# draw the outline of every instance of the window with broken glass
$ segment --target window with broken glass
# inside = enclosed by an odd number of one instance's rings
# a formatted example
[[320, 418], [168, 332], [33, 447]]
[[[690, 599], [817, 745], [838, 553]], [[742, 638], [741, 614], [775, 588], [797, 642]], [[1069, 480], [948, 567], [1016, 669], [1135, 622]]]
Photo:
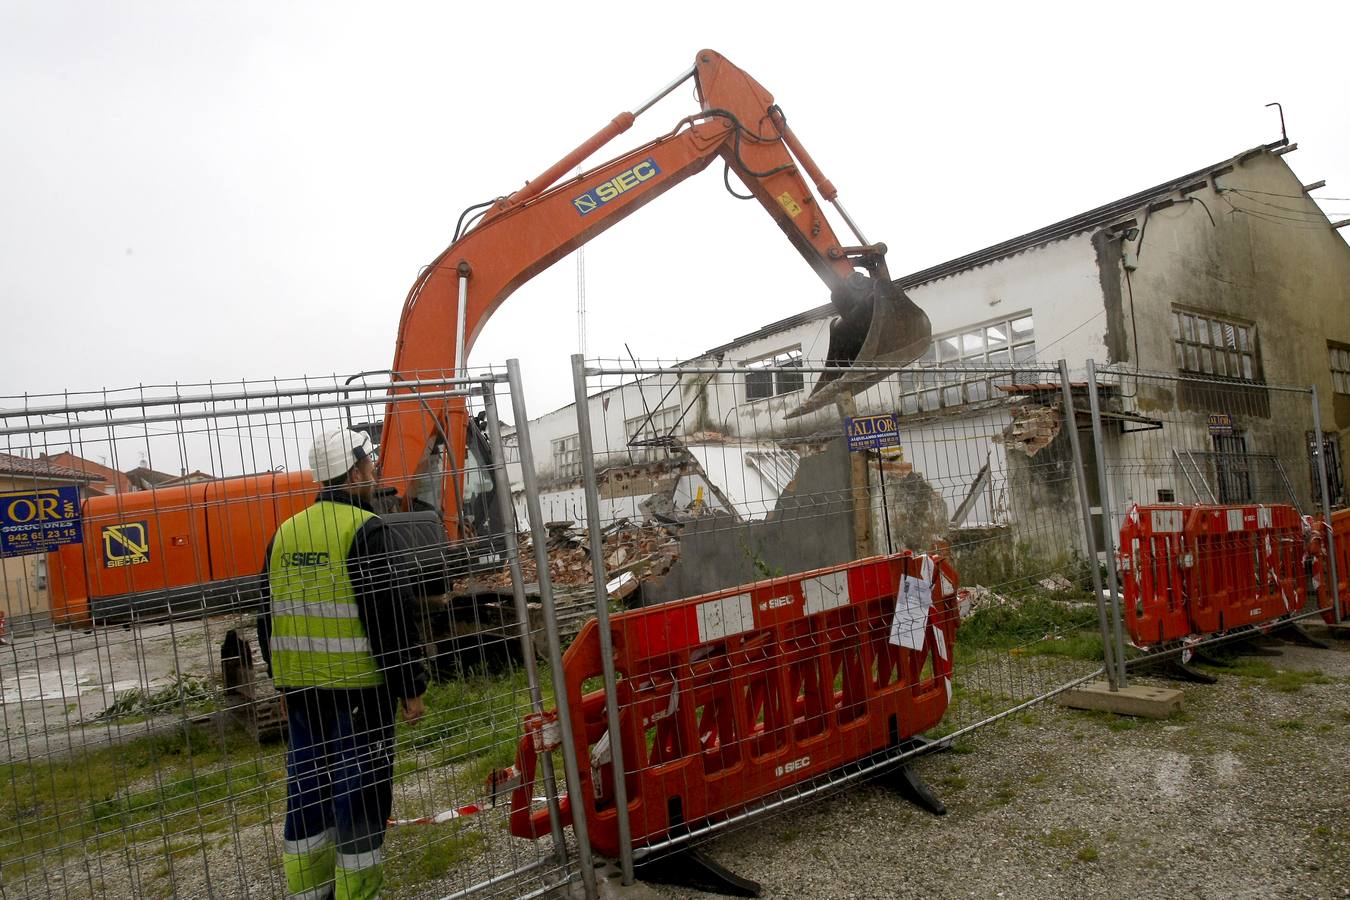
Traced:
[[1036, 352], [1033, 316], [1028, 313], [939, 336], [923, 355], [914, 362], [916, 366], [936, 366], [936, 370], [900, 374], [901, 414], [911, 414], [982, 401], [999, 395], [994, 386], [1013, 382], [1014, 374], [1006, 370], [987, 374], [956, 369], [987, 368], [993, 369], [1023, 362], [1035, 362]]
[[745, 394], [747, 402], [802, 390], [804, 386], [804, 373], [799, 371], [803, 363], [802, 352], [799, 346], [745, 363]]
[[1350, 395], [1350, 347], [1329, 342], [1328, 347], [1330, 368], [1334, 393]]
[[1174, 340], [1177, 368], [1182, 372], [1250, 382], [1262, 381], [1262, 374], [1255, 325], [1191, 310], [1173, 309]]
[[625, 420], [625, 430], [631, 459], [635, 462], [648, 461], [663, 458], [666, 452], [665, 447], [652, 445], [650, 441], [667, 438], [672, 435], [680, 419], [681, 406], [669, 406]]
[[579, 435], [574, 434], [564, 438], [553, 440], [552, 444], [555, 469], [559, 477], [579, 477], [581, 473]]

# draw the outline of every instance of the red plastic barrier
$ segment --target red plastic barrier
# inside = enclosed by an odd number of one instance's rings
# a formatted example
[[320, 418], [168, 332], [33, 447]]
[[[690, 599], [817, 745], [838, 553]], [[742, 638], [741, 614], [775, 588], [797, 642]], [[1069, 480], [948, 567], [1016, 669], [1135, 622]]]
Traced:
[[1296, 510], [1290, 505], [1204, 506], [1191, 508], [1185, 528], [1195, 554], [1195, 585], [1190, 604], [1191, 620], [1197, 634], [1221, 633], [1244, 626], [1264, 623], [1302, 609], [1306, 598], [1303, 524]]
[[1157, 646], [1195, 634], [1217, 634], [1245, 626], [1264, 623], [1301, 609], [1306, 598], [1304, 525], [1292, 505], [1134, 506], [1121, 529], [1121, 548], [1117, 557], [1122, 576], [1123, 616], [1133, 643], [1142, 647]]
[[[1335, 548], [1339, 603], [1342, 622], [1350, 622], [1350, 508], [1333, 512], [1330, 521], [1330, 531]], [[1335, 610], [1332, 603], [1333, 595], [1330, 584], [1330, 567], [1328, 563], [1327, 542], [1323, 536], [1327, 534], [1326, 519], [1319, 518], [1311, 525], [1308, 551], [1313, 558], [1313, 574], [1318, 588], [1318, 601], [1324, 620], [1329, 624], [1334, 624], [1336, 620]]]
[[[631, 829], [635, 847], [657, 842], [681, 822], [691, 825], [714, 820], [793, 784], [868, 757], [938, 725], [951, 699], [951, 654], [958, 622], [956, 573], [946, 557], [932, 556], [932, 602], [927, 619], [914, 631], [923, 649], [912, 650], [889, 643], [902, 576], [922, 577], [924, 558], [903, 552], [614, 615], [611, 619]], [[582, 685], [603, 672], [595, 620], [587, 624], [564, 655], [564, 673], [572, 719], [572, 739], [581, 762], [582, 798], [592, 846], [605, 855], [618, 854], [617, 819], [603, 689], [583, 694]], [[531, 807], [536, 752], [548, 743], [532, 732], [522, 740], [516, 759], [521, 781], [512, 794], [512, 833], [528, 839], [548, 834], [547, 809]], [[562, 800], [563, 821], [571, 823], [573, 797]]]
[[1139, 647], [1153, 646], [1181, 639], [1193, 632], [1188, 606], [1193, 560], [1185, 532], [1186, 509], [1173, 505], [1163, 506], [1134, 506], [1121, 528], [1118, 564], [1122, 582], [1123, 618], [1132, 642]]

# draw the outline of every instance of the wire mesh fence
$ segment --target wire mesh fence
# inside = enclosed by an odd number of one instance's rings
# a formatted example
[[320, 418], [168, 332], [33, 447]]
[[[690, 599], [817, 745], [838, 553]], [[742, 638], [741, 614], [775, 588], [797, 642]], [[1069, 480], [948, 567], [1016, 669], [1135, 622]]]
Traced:
[[[0, 650], [0, 703], [6, 726], [0, 764], [0, 858], [5, 896], [281, 896], [303, 880], [366, 879], [380, 865], [387, 896], [512, 895], [563, 885], [576, 874], [576, 847], [560, 826], [526, 841], [508, 831], [509, 806], [491, 775], [514, 762], [526, 715], [553, 705], [545, 628], [534, 588], [525, 584], [501, 446], [498, 407], [512, 408], [504, 375], [478, 371], [424, 374], [394, 383], [384, 374], [0, 398], [0, 493], [8, 641]], [[370, 449], [407, 414], [436, 420], [440, 435], [423, 460], [380, 459], [380, 488], [362, 485], [358, 449]], [[316, 471], [310, 448], [342, 433], [343, 465]], [[554, 806], [563, 789], [548, 756], [537, 792]], [[417, 722], [407, 700], [420, 694], [426, 711]], [[338, 576], [324, 568], [327, 555], [345, 557]], [[352, 651], [363, 651], [370, 665], [351, 669]], [[363, 529], [373, 510], [381, 513], [378, 530]]]
[[1338, 584], [1320, 568], [1328, 554], [1318, 548], [1335, 539], [1328, 527], [1333, 497], [1341, 495], [1338, 468], [1327, 464], [1334, 435], [1322, 435], [1316, 391], [1312, 388], [1268, 383], [1235, 363], [1227, 377], [1183, 371], [1189, 360], [1183, 356], [1181, 374], [1088, 368], [1098, 396], [1092, 411], [1099, 484], [1093, 502], [1106, 511], [1101, 537], [1120, 588], [1124, 638], [1132, 646], [1123, 661], [1145, 670], [1164, 660], [1173, 674], [1206, 679], [1183, 664], [1210, 644], [1260, 638], [1273, 630], [1303, 641], [1304, 637], [1287, 625], [1332, 611]]
[[[593, 650], [593, 694], [575, 697], [593, 718], [585, 736], [592, 758], [597, 822], [617, 817], [626, 785], [639, 856], [649, 860], [694, 838], [883, 771], [934, 739], [979, 726], [1101, 673], [1102, 617], [1069, 423], [1084, 425], [1065, 405], [1072, 392], [1057, 366], [877, 368], [867, 391], [807, 415], [794, 415], [811, 383], [828, 369], [793, 358], [780, 367], [748, 368], [698, 361], [680, 366], [599, 363], [577, 377], [577, 406], [532, 422], [536, 443], [552, 447], [551, 459], [540, 459], [540, 500], [556, 531], [601, 548], [594, 575], [576, 561], [563, 566], [562, 577], [604, 583], [615, 648]], [[680, 628], [671, 617], [686, 608], [694, 617], [686, 642], [655, 646], [642, 635]], [[604, 659], [615, 661], [616, 719], [601, 710]], [[903, 629], [896, 604], [915, 583], [926, 600]], [[625, 779], [615, 780], [614, 729], [622, 733]]]
[[[1132, 668], [1329, 611], [1337, 586], [1327, 510], [1338, 493], [1310, 389], [1009, 359], [1005, 365], [854, 368], [866, 389], [800, 415], [802, 400], [831, 370], [790, 355], [766, 365], [573, 363], [577, 405], [529, 420], [517, 367], [391, 380], [388, 373], [0, 398], [0, 563], [9, 637], [0, 654], [5, 740], [0, 769], [0, 887], [7, 896], [281, 896], [305, 878], [356, 877], [380, 863], [386, 896], [513, 896], [549, 893], [577, 880], [594, 896], [593, 853], [649, 873], [690, 843], [874, 778], [899, 779], [903, 761], [1104, 673], [1118, 686]], [[336, 431], [344, 485], [320, 453]], [[421, 721], [403, 721], [400, 698], [422, 694]], [[379, 478], [365, 489], [361, 455], [372, 456]], [[297, 680], [294, 653], [322, 662]], [[379, 512], [379, 539], [362, 529]]]

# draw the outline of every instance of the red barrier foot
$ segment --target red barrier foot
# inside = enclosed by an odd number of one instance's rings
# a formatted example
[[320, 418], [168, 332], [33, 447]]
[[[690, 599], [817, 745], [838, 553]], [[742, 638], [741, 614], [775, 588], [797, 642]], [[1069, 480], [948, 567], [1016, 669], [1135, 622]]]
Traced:
[[947, 809], [941, 800], [937, 798], [928, 785], [913, 771], [912, 767], [906, 765], [884, 777], [883, 783], [899, 794], [902, 798], [935, 815], [942, 816], [947, 814]]
[[1201, 684], [1216, 684], [1219, 679], [1215, 676], [1197, 669], [1174, 656], [1158, 664], [1158, 673], [1163, 677], [1185, 682]]
[[680, 886], [727, 896], [757, 898], [761, 896], [761, 887], [759, 883], [742, 878], [719, 864], [694, 847], [686, 847], [650, 860], [642, 860], [635, 863], [634, 873], [637, 878], [645, 882]]
[[[932, 790], [914, 771], [908, 762], [880, 777], [880, 783], [894, 791], [907, 801], [937, 816], [947, 815], [945, 804], [934, 794]], [[946, 751], [950, 749], [950, 744], [938, 742], [917, 737], [904, 742], [899, 746], [903, 749], [916, 749], [922, 747], [929, 753]]]

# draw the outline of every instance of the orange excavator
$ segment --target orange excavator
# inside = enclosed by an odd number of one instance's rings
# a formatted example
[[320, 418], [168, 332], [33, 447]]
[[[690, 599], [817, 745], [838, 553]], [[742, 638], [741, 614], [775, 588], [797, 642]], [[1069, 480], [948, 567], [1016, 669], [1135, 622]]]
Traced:
[[[839, 201], [836, 190], [803, 147], [779, 105], [757, 81], [716, 52], [702, 50], [692, 66], [633, 112], [624, 112], [517, 192], [465, 210], [451, 244], [421, 273], [404, 302], [391, 374], [393, 382], [441, 379], [458, 372], [490, 315], [524, 282], [720, 157], [729, 192], [733, 172], [765, 209], [827, 287], [839, 317], [831, 325], [826, 372], [796, 414], [823, 408], [837, 396], [863, 389], [884, 376], [870, 371], [849, 371], [856, 364], [901, 364], [915, 359], [932, 340], [928, 317], [889, 280], [884, 244], [868, 242]], [[262, 564], [263, 550], [277, 524], [313, 500], [309, 473], [276, 473], [137, 495], [90, 499], [84, 507], [88, 544], [67, 546], [52, 555], [54, 606], [58, 619], [73, 623], [243, 608]], [[440, 523], [439, 541], [459, 546], [506, 523], [488, 523], [493, 504], [465, 491], [466, 455], [492, 455], [462, 398], [446, 398], [444, 388], [413, 385], [392, 389], [380, 430], [380, 475], [392, 513]], [[632, 125], [637, 117], [689, 79], [694, 79], [700, 110], [677, 121], [671, 131], [575, 177], [559, 181]], [[96, 536], [119, 523], [134, 525], [132, 539], [163, 551], [139, 565], [108, 566]], [[831, 204], [853, 236], [847, 244], [834, 232], [823, 205]], [[108, 547], [125, 549], [127, 531]]]

